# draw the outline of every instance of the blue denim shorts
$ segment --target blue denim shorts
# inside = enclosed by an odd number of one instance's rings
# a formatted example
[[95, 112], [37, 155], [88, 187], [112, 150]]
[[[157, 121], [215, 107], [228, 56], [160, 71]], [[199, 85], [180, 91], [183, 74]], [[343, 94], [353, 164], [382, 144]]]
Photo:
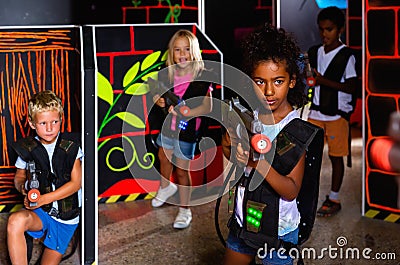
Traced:
[[[239, 253], [255, 256], [259, 254], [264, 255], [264, 251], [260, 251], [247, 245], [243, 240], [237, 237], [233, 233], [229, 233], [228, 238], [226, 242], [227, 248]], [[293, 259], [289, 256], [282, 255], [282, 254], [275, 250], [270, 254], [266, 254], [265, 257], [259, 257], [262, 259], [263, 265], [293, 265]], [[279, 238], [297, 245], [298, 240], [298, 236], [299, 228], [283, 236], [279, 236]]]
[[185, 160], [192, 160], [194, 157], [196, 144], [195, 142], [193, 143], [182, 141], [159, 134], [156, 141], [157, 145], [163, 147], [164, 149], [173, 150], [173, 155], [178, 158]]
[[34, 238], [41, 238], [46, 235], [43, 244], [48, 248], [56, 251], [62, 254], [64, 254], [68, 247], [70, 241], [75, 231], [79, 224], [64, 224], [59, 222], [54, 219], [47, 213], [40, 208], [38, 208], [33, 210], [34, 214], [35, 212], [41, 220], [43, 225], [42, 230], [38, 231], [27, 231], [28, 234]]

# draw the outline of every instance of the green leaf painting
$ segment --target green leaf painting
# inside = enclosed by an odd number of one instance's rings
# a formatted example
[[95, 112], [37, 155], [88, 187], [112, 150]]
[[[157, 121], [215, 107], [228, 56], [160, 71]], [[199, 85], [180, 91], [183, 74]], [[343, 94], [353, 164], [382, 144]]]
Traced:
[[138, 62], [135, 64], [128, 70], [123, 79], [123, 86], [126, 87], [133, 81], [139, 71], [140, 62]]
[[[109, 107], [105, 115], [101, 119], [99, 116], [98, 133], [98, 139], [102, 136], [103, 130], [111, 121], [117, 118], [137, 129], [141, 130], [145, 130], [145, 122], [136, 114], [126, 111], [118, 111], [121, 107], [118, 103], [121, 96], [128, 95], [133, 97], [138, 96], [143, 96], [149, 92], [149, 88], [146, 82], [149, 76], [157, 80], [158, 72], [165, 63], [168, 54], [166, 51], [161, 57], [161, 51], [155, 51], [144, 58], [142, 62], [138, 61], [133, 64], [126, 72], [122, 80], [122, 89], [117, 87], [117, 90], [122, 90], [122, 93], [114, 93], [113, 87], [104, 75], [99, 72], [97, 74], [97, 79], [98, 97], [108, 103]], [[154, 154], [150, 153], [145, 154], [140, 158], [149, 164], [146, 165], [141, 162], [138, 155], [135, 151], [133, 156], [126, 167], [119, 168], [115, 168], [109, 163], [110, 155], [116, 151], [124, 152], [123, 148], [115, 146], [107, 151], [106, 163], [111, 171], [121, 171], [128, 170], [131, 165], [135, 162], [143, 169], [148, 169], [154, 165]], [[106, 146], [105, 144], [112, 138], [112, 135], [108, 136], [103, 136], [103, 140], [98, 146], [98, 151]], [[135, 143], [125, 136], [118, 136], [123, 138], [130, 143], [132, 149], [135, 150]], [[141, 102], [142, 98], [137, 98]]]
[[139, 96], [142, 95], [147, 94], [149, 91], [149, 86], [147, 84], [143, 83], [136, 83], [130, 86], [129, 86], [125, 92], [126, 94]]
[[97, 79], [98, 97], [101, 99], [105, 101], [111, 105], [113, 104], [113, 98], [114, 98], [112, 86], [111, 85], [107, 78], [105, 78], [102, 74], [98, 72], [97, 75]]
[[129, 112], [120, 112], [116, 114], [116, 116], [125, 122], [129, 124], [134, 127], [142, 129], [146, 128], [145, 127], [145, 123], [136, 115]]
[[165, 51], [161, 59], [161, 61], [166, 61], [168, 57], [168, 51], [169, 50]]
[[151, 78], [157, 80], [158, 78], [158, 71], [154, 71], [152, 72], [151, 72], [142, 77], [142, 80], [147, 81], [147, 80], [150, 76]]
[[160, 56], [161, 52], [160, 50], [149, 55], [144, 59], [142, 64], [141, 69], [143, 71], [147, 69], [155, 63]]

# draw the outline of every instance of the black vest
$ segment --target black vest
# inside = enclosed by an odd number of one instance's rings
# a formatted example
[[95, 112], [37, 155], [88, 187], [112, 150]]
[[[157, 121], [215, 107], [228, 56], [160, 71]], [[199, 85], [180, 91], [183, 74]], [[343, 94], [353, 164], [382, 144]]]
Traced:
[[[41, 194], [45, 194], [51, 192], [51, 185], [54, 184], [56, 189], [57, 189], [71, 180], [71, 174], [79, 148], [79, 139], [76, 134], [68, 133], [59, 134], [51, 162], [54, 173], [51, 172], [51, 169], [48, 154], [44, 146], [38, 140], [31, 136], [21, 139], [16, 142], [12, 143], [12, 147], [21, 158], [25, 161], [34, 161], [39, 178], [39, 190]], [[77, 192], [67, 197], [57, 201], [58, 205], [58, 213], [53, 215], [63, 220], [69, 220], [78, 216], [80, 212], [78, 197], [78, 193]], [[52, 204], [48, 204], [40, 207], [46, 212], [50, 212], [52, 208]]]
[[[338, 91], [332, 88], [326, 86], [320, 85], [320, 92], [319, 105], [312, 104], [310, 109], [317, 110], [326, 115], [333, 116], [338, 114], [347, 120], [349, 120], [351, 115], [354, 111], [357, 95], [356, 97], [356, 93], [352, 94], [352, 100], [350, 104], [352, 106], [352, 110], [350, 112], [346, 112], [340, 109], [338, 103]], [[330, 63], [323, 76], [328, 79], [333, 81], [340, 82], [346, 68], [350, 56], [355, 55], [353, 49], [346, 47], [341, 48]], [[318, 49], [323, 45], [317, 45], [310, 48], [308, 52], [311, 67], [317, 69], [317, 65]]]
[[[288, 123], [278, 135], [276, 145], [272, 166], [276, 171], [282, 175], [286, 175], [290, 173], [296, 165], [301, 157], [306, 152], [305, 170], [301, 189], [296, 200], [301, 217], [299, 228], [299, 237], [298, 244], [304, 243], [309, 237], [314, 224], [319, 192], [319, 182], [322, 159], [322, 154], [324, 141], [322, 129], [307, 122], [297, 118]], [[250, 192], [249, 187], [252, 177], [265, 179], [257, 171], [253, 169], [249, 177], [243, 176], [240, 183], [245, 187], [245, 192], [243, 200], [243, 227], [239, 228], [235, 220], [235, 211], [228, 225], [238, 237], [242, 238], [248, 245], [254, 248], [258, 248], [263, 247], [266, 242], [269, 247], [280, 248], [280, 243], [278, 237], [279, 204], [280, 196], [265, 180], [254, 190]], [[259, 219], [256, 215], [253, 210], [259, 211]], [[259, 222], [257, 226], [250, 223], [252, 221]]]

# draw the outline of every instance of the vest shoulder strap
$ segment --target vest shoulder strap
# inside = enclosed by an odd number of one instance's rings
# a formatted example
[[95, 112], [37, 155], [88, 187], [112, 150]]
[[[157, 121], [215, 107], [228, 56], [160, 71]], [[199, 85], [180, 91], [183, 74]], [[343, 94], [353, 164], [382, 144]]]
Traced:
[[301, 119], [293, 119], [283, 130], [296, 137], [298, 143], [303, 144], [306, 151], [306, 157], [304, 173], [300, 191], [297, 197], [298, 207], [301, 218], [299, 228], [299, 239], [298, 244], [300, 245], [307, 241], [310, 235], [314, 225], [319, 195], [320, 172], [322, 163], [322, 158], [324, 142], [324, 133], [323, 129], [319, 127]]
[[15, 142], [11, 143], [11, 146], [13, 149], [17, 154], [19, 156], [25, 161], [29, 161], [33, 160], [33, 158], [31, 154], [32, 151], [37, 148], [39, 144], [37, 140], [33, 137], [31, 136], [27, 136], [29, 137], [22, 138], [18, 140]]
[[342, 77], [347, 65], [347, 63], [351, 55], [353, 55], [353, 51], [351, 48], [347, 47], [343, 47], [335, 56], [332, 60], [325, 72], [324, 76], [332, 80], [339, 82]]
[[324, 142], [324, 134], [323, 129], [310, 123], [305, 125], [314, 130], [313, 136], [309, 141], [306, 155], [305, 168], [301, 188], [297, 198], [298, 208], [301, 218], [299, 228], [299, 233], [298, 244], [300, 245], [307, 241], [310, 236], [314, 225], [316, 214], [319, 195], [320, 177], [320, 172], [322, 163], [322, 159]]
[[317, 55], [318, 49], [323, 45], [321, 44], [317, 44], [319, 45], [315, 45], [309, 48], [308, 52], [309, 60], [311, 67], [316, 68], [317, 68]]
[[59, 146], [62, 149], [67, 153], [71, 152], [73, 148], [73, 145], [76, 144], [79, 148], [80, 144], [80, 137], [78, 133], [75, 133], [65, 132], [60, 135], [61, 137], [60, 143]]
[[[328, 77], [329, 79], [334, 80], [339, 82], [342, 76], [347, 65], [347, 62], [350, 56], [353, 55], [355, 56], [355, 51], [351, 48], [346, 46], [341, 49], [335, 56], [332, 60], [330, 64], [324, 74], [324, 76]], [[308, 53], [310, 64], [313, 68], [317, 68], [318, 56], [318, 49], [323, 45], [321, 44], [313, 46], [308, 50]]]

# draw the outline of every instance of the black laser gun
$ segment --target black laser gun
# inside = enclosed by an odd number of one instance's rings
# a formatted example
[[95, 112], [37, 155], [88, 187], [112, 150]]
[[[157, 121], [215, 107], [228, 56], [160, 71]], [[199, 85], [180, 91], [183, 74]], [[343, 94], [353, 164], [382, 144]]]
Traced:
[[36, 206], [39, 199], [40, 198], [39, 183], [38, 175], [34, 161], [29, 161], [27, 164], [27, 180], [25, 183], [25, 188], [28, 192], [27, 196], [30, 204], [30, 207]]
[[304, 64], [305, 64], [306, 82], [307, 86], [312, 87], [314, 87], [316, 83], [316, 82], [311, 65], [310, 65], [308, 53], [306, 51], [303, 55]]
[[170, 106], [179, 106], [179, 112], [184, 116], [188, 116], [190, 112], [190, 109], [185, 105], [185, 101], [180, 99], [180, 98], [166, 87], [164, 83], [149, 77], [147, 80], [147, 82], [149, 86], [151, 94], [154, 96], [158, 94], [161, 97], [165, 99], [165, 104], [166, 104], [165, 108], [163, 108], [164, 113], [167, 114]]
[[163, 110], [164, 114], [168, 114], [168, 110], [170, 106], [178, 106], [179, 111], [177, 112], [180, 117], [179, 118], [178, 127], [182, 130], [186, 130], [188, 124], [187, 120], [183, 117], [190, 115], [190, 108], [186, 105], [184, 100], [182, 100], [175, 94], [166, 87], [164, 83], [149, 77], [147, 80], [148, 86], [149, 84], [150, 91], [153, 96], [158, 95], [165, 99], [165, 107], [161, 110]]
[[[262, 159], [266, 159], [264, 155], [270, 151], [272, 146], [270, 139], [266, 136], [262, 134], [263, 130], [262, 122], [258, 118], [258, 112], [256, 111], [251, 112], [245, 106], [241, 105], [238, 98], [234, 98], [226, 102], [229, 106], [227, 111], [225, 113], [228, 122], [228, 126], [234, 129], [234, 131], [238, 139], [244, 139], [246, 132], [250, 143], [250, 157], [255, 161]], [[235, 113], [240, 117], [242, 123], [237, 120]]]

